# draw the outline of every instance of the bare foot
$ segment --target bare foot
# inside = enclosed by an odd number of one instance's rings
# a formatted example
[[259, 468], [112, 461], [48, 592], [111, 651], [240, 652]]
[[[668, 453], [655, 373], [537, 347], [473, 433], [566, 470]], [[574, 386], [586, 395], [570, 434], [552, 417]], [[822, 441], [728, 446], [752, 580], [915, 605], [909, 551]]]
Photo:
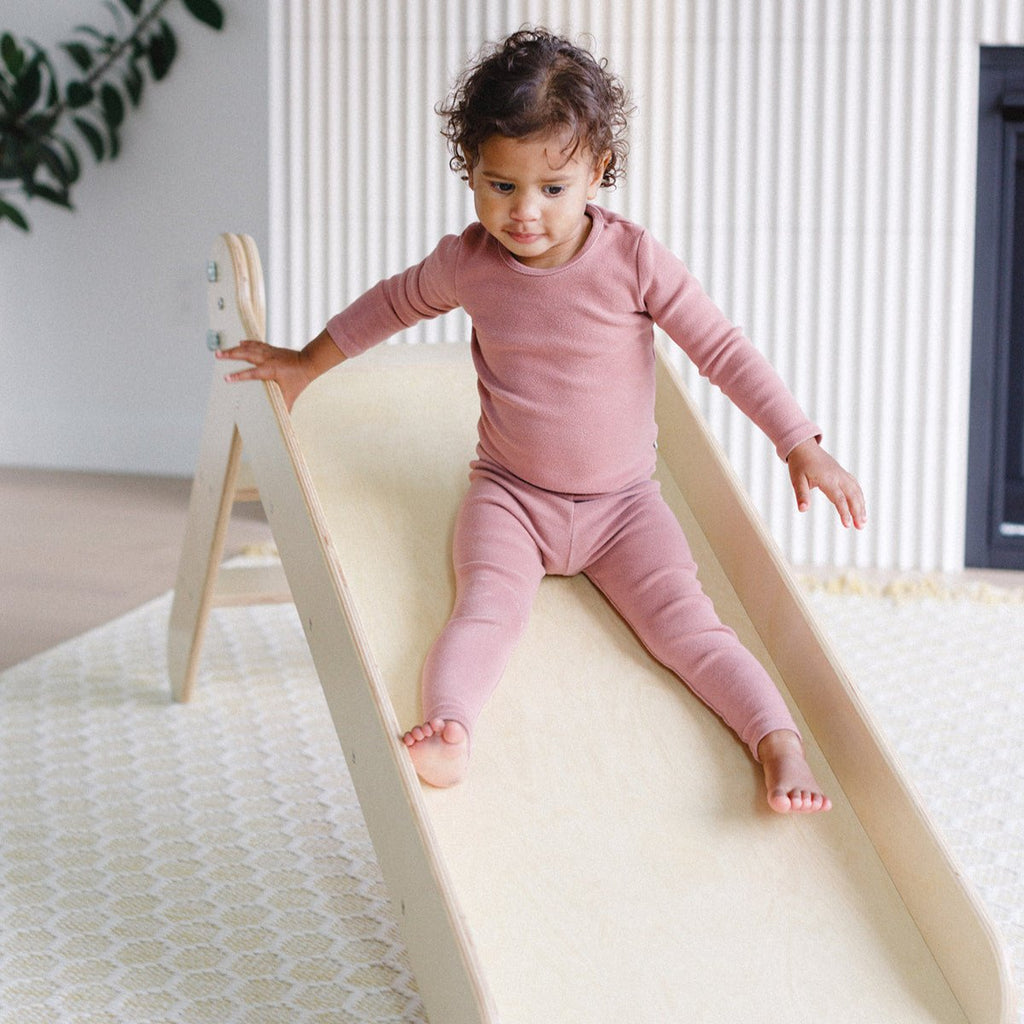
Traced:
[[469, 756], [468, 734], [460, 723], [436, 718], [405, 733], [402, 738], [408, 748], [414, 766], [420, 778], [431, 786], [446, 788], [461, 782], [467, 771]]
[[832, 802], [822, 791], [805, 759], [802, 742], [797, 734], [787, 729], [780, 729], [767, 734], [758, 745], [758, 753], [764, 772], [769, 806], [778, 813], [799, 812], [804, 813], [831, 810]]

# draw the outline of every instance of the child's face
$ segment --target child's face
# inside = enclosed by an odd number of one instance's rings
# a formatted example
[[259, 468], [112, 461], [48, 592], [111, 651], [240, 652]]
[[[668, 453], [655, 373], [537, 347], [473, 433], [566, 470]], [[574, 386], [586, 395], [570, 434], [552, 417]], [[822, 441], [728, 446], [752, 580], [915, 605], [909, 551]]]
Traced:
[[478, 157], [468, 175], [478, 217], [488, 232], [525, 265], [535, 267], [554, 267], [565, 263], [579, 251], [589, 232], [590, 223], [585, 211], [587, 201], [596, 197], [607, 159], [598, 160], [588, 151], [577, 151], [568, 162], [563, 155], [564, 137], [556, 134], [519, 139], [496, 135], [489, 138], [481, 145]]

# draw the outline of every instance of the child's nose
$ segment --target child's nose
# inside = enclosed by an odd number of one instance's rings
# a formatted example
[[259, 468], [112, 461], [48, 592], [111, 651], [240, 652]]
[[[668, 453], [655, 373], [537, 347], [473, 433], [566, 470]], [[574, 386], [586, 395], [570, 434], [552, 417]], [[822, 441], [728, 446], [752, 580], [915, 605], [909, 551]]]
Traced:
[[512, 207], [511, 214], [512, 219], [518, 221], [531, 221], [537, 219], [537, 204], [535, 198], [525, 195], [517, 195]]

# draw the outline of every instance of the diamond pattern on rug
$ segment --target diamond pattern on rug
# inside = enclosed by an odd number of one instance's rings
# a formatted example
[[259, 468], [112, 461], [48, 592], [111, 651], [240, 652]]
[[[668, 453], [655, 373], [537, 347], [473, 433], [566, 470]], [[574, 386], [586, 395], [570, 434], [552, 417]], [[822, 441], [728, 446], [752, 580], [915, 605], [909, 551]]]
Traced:
[[4, 1023], [233, 1024], [426, 1023], [373, 850], [293, 607], [271, 606], [219, 610], [212, 616], [196, 699], [189, 705], [171, 704], [164, 655], [169, 597], [0, 675], [2, 770], [0, 778], [0, 883], [0, 1020]]

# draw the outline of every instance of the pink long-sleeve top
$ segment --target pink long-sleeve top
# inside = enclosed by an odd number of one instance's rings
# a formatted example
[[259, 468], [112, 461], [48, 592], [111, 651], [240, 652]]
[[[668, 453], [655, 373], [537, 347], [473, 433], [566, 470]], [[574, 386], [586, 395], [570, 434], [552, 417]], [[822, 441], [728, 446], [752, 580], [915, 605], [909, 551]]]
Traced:
[[353, 357], [410, 325], [462, 306], [472, 320], [472, 350], [480, 395], [479, 452], [529, 483], [555, 492], [581, 495], [613, 492], [652, 474], [656, 458], [654, 322], [658, 324], [708, 378], [767, 434], [782, 459], [800, 442], [820, 435], [768, 362], [711, 301], [683, 262], [642, 228], [602, 207], [589, 205], [592, 228], [581, 250], [565, 265], [542, 269], [523, 266], [478, 223], [445, 238], [422, 262], [374, 286], [327, 323], [328, 332], [346, 357]]

